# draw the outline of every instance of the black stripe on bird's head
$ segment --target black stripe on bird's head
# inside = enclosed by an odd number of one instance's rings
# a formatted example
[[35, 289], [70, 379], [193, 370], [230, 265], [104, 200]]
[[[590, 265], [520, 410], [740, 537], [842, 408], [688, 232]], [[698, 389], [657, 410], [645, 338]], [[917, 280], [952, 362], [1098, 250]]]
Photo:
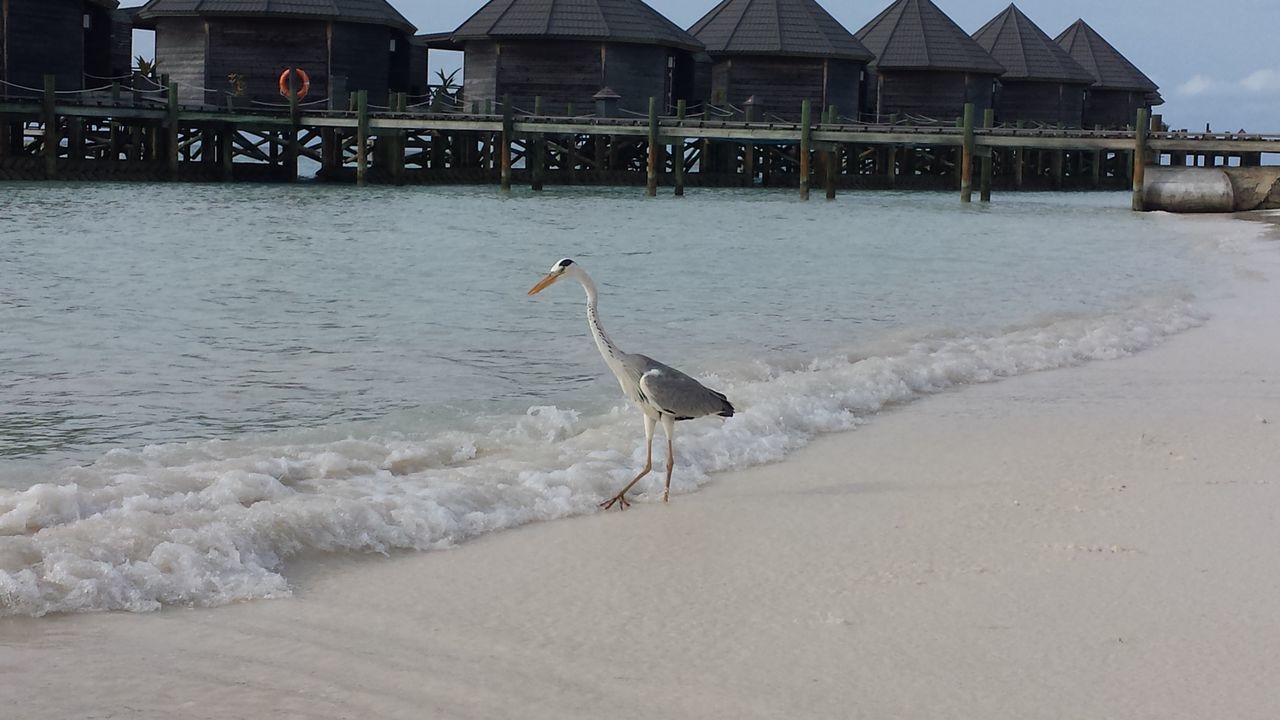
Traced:
[[568, 258], [564, 258], [553, 265], [547, 275], [527, 293], [530, 295], [534, 295], [557, 281], [565, 275], [574, 264], [573, 260]]

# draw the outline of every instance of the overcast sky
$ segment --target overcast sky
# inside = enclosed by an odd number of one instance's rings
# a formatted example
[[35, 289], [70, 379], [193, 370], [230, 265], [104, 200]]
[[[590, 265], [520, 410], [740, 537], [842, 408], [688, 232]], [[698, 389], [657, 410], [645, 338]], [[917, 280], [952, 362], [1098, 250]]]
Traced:
[[[1083, 18], [1159, 85], [1166, 104], [1156, 109], [1173, 128], [1202, 129], [1207, 122], [1215, 129], [1240, 129], [1280, 133], [1280, 0], [1018, 0], [1017, 5], [1052, 38], [1078, 18]], [[452, 30], [484, 4], [482, 0], [390, 0], [422, 32]], [[970, 34], [1008, 6], [1008, 0], [935, 0], [936, 4]], [[820, 0], [826, 9], [853, 33], [889, 4], [891, 0]], [[651, 0], [650, 5], [681, 27], [689, 27], [715, 4], [714, 0]], [[432, 53], [432, 66], [461, 64], [460, 53]], [[137, 32], [137, 51], [151, 56], [151, 32]]]

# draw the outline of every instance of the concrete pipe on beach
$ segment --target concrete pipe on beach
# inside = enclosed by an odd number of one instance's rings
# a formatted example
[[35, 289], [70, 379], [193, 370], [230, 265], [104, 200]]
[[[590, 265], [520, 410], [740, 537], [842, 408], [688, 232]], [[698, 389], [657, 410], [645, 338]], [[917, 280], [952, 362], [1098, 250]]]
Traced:
[[1145, 209], [1184, 213], [1201, 212], [1231, 212], [1235, 210], [1235, 195], [1232, 183], [1226, 172], [1217, 168], [1168, 167], [1151, 166], [1146, 169], [1145, 181], [1143, 185], [1143, 199]]
[[1280, 208], [1280, 166], [1261, 166], [1259, 167], [1233, 167], [1225, 170], [1233, 186], [1235, 200], [1235, 210], [1244, 211]]

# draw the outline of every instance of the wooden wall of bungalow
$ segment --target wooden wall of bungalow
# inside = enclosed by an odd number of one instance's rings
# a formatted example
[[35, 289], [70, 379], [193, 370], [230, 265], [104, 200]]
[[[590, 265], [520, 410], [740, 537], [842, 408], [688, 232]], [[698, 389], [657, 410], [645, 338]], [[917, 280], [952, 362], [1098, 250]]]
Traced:
[[113, 79], [121, 79], [131, 71], [132, 25], [127, 11], [123, 11], [101, 4], [85, 1], [83, 18], [84, 48], [83, 67], [85, 87], [102, 87]]
[[1083, 116], [1087, 85], [1027, 80], [1003, 80], [998, 90], [995, 108], [997, 123], [1011, 123], [1022, 121], [1074, 128], [1083, 127]]
[[[120, 78], [131, 73], [133, 58], [132, 36], [133, 32], [133, 15], [128, 9], [118, 9], [113, 12], [112, 17], [110, 48], [108, 53], [109, 67], [105, 68], [105, 72], [89, 70], [96, 75], [112, 78]], [[100, 84], [95, 82], [91, 84], [96, 86]]]
[[1149, 95], [1145, 91], [1091, 88], [1085, 101], [1083, 126], [1088, 128], [1099, 127], [1106, 129], [1131, 127], [1135, 123], [1138, 109], [1143, 108], [1150, 110], [1152, 105]]
[[648, 97], [657, 97], [663, 110], [693, 86], [694, 65], [685, 51], [664, 46], [629, 43], [585, 42], [558, 40], [504, 40], [469, 40], [465, 42], [463, 99], [466, 103], [491, 101], [496, 104], [509, 94], [513, 105], [521, 110], [533, 111], [536, 96], [543, 97], [543, 113], [563, 114], [571, 103], [575, 113], [591, 112], [595, 105], [593, 96], [607, 86], [620, 96], [618, 108], [634, 112], [648, 112]]
[[802, 102], [807, 99], [812, 102], [814, 117], [833, 104], [841, 116], [856, 118], [861, 110], [861, 85], [866, 65], [861, 62], [843, 59], [771, 56], [767, 55], [715, 56], [712, 71], [712, 98], [742, 108], [749, 98], [755, 99], [755, 117], [759, 120], [777, 116], [786, 120], [799, 120]]
[[[407, 92], [413, 96], [426, 96], [429, 92], [432, 79], [429, 74], [429, 47], [426, 41], [419, 37], [410, 38], [409, 79]], [[422, 99], [418, 97], [414, 101]]]
[[[43, 76], [53, 74], [60, 89], [79, 89], [84, 87], [84, 73], [109, 75], [111, 68], [112, 9], [102, 4], [80, 0], [3, 0], [3, 10], [0, 14], [0, 80], [31, 88], [43, 89]], [[32, 93], [10, 87], [0, 90], [10, 95], [28, 95]]]
[[868, 104], [874, 106], [882, 119], [892, 114], [906, 114], [947, 122], [963, 115], [964, 104], [973, 102], [979, 119], [986, 108], [993, 107], [997, 75], [984, 73], [935, 70], [908, 70], [885, 69], [869, 71], [867, 84]]
[[[341, 94], [355, 90], [368, 90], [370, 104], [386, 104], [390, 92], [408, 91], [410, 83], [410, 36], [397, 29], [375, 24], [299, 20], [295, 18], [229, 17], [192, 18], [186, 17], [162, 17], [156, 19], [156, 57], [160, 70], [179, 84], [179, 101], [188, 104], [225, 104], [226, 93], [236, 90], [230, 78], [233, 74], [242, 78], [246, 100], [269, 103], [284, 103], [278, 87], [279, 75], [287, 68], [302, 68], [310, 77], [309, 101], [328, 97], [332, 89]], [[332, 79], [342, 77], [341, 87], [333, 88]]]

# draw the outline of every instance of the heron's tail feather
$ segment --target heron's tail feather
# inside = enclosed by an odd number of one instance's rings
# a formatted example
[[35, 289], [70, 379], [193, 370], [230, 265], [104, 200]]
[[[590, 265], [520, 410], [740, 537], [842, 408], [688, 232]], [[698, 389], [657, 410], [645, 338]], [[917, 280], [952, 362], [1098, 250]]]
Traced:
[[734, 406], [730, 403], [725, 395], [716, 391], [711, 392], [721, 401], [722, 405], [721, 409], [715, 414], [726, 418], [734, 416], [735, 412]]

